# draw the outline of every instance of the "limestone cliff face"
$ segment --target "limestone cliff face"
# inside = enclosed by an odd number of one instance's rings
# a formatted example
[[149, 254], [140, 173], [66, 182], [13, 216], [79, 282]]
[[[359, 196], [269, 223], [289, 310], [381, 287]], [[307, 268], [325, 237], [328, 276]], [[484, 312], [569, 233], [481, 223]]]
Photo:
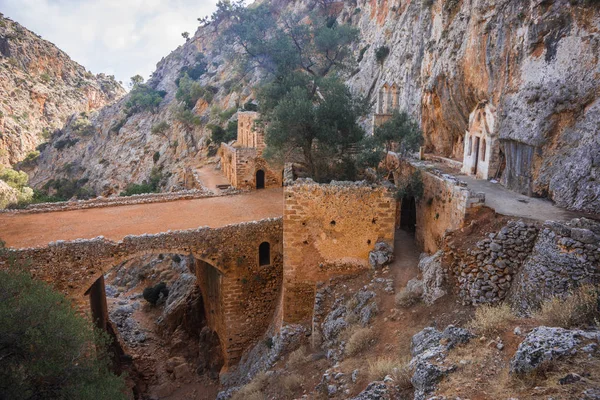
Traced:
[[123, 95], [125, 91], [113, 78], [102, 74], [95, 76], [88, 72], [54, 45], [0, 14], [0, 99], [0, 164], [13, 164], [23, 159], [27, 153], [35, 149], [50, 132], [63, 126], [68, 117], [74, 113], [87, 112], [103, 107]]
[[[599, 46], [600, 8], [597, 3], [588, 1], [500, 0], [405, 1], [393, 0], [385, 1], [358, 0], [356, 7], [346, 6], [345, 17], [358, 25], [362, 32], [361, 49], [370, 46], [360, 63], [360, 69], [349, 81], [355, 89], [371, 93], [374, 100], [381, 87], [396, 84], [400, 106], [420, 119], [426, 138], [427, 151], [462, 160], [464, 134], [468, 127], [468, 116], [480, 101], [487, 100], [497, 108], [496, 130], [506, 165], [502, 174], [502, 182], [513, 190], [528, 194], [549, 197], [563, 207], [594, 212], [600, 211], [600, 80]], [[373, 50], [380, 46], [389, 46], [390, 53], [383, 63], [376, 63]]]
[[[471, 112], [484, 100], [497, 112], [493, 135], [499, 138], [502, 163], [495, 175], [512, 190], [536, 196], [547, 196], [563, 207], [592, 212], [600, 211], [600, 63], [598, 59], [600, 40], [600, 6], [589, 0], [357, 0], [353, 2], [333, 3], [339, 19], [359, 27], [363, 38], [354, 47], [359, 66], [348, 79], [349, 86], [377, 101], [381, 87], [395, 85], [399, 107], [408, 111], [419, 120], [424, 131], [427, 151], [462, 160], [463, 140]], [[143, 113], [132, 116], [116, 134], [109, 128], [123, 118], [122, 108], [124, 100], [91, 117], [97, 133], [60, 152], [51, 146], [43, 153], [32, 180], [38, 185], [57, 175], [88, 179], [98, 193], [113, 193], [127, 183], [146, 179], [154, 165], [153, 154], [160, 152], [158, 165], [170, 174], [166, 189], [184, 186], [187, 167], [204, 157], [205, 127], [186, 128], [174, 121], [172, 109], [176, 90], [175, 81], [183, 67], [193, 65], [197, 53], [202, 52], [208, 58], [208, 71], [201, 79], [202, 84], [215, 86], [217, 90], [211, 103], [200, 100], [194, 110], [205, 124], [217, 120], [218, 111], [236, 107], [251, 96], [250, 86], [260, 80], [260, 75], [239, 80], [214, 44], [219, 29], [211, 26], [198, 30], [191, 39], [159, 63], [150, 84], [168, 93], [156, 113]], [[314, 2], [277, 0], [277, 8], [300, 10], [314, 6]], [[167, 120], [171, 125], [164, 137], [150, 134], [151, 125]], [[391, 52], [383, 61], [376, 61], [375, 50], [386, 45]]]

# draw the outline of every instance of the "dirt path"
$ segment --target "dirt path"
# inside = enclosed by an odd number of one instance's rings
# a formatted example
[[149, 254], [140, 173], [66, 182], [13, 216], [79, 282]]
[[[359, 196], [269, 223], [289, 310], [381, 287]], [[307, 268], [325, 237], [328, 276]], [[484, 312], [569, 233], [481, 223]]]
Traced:
[[216, 169], [216, 164], [208, 164], [196, 169], [196, 174], [202, 186], [208, 190], [212, 191], [213, 193], [220, 194], [221, 190], [217, 188], [217, 185], [229, 185], [230, 183], [222, 172], [222, 171]]
[[194, 229], [205, 226], [214, 228], [232, 224], [283, 216], [283, 201], [282, 188], [261, 190], [246, 194], [169, 202], [56, 212], [33, 214], [0, 214], [0, 239], [5, 241], [7, 246], [19, 248], [44, 246], [53, 241], [62, 240], [89, 239], [100, 236], [117, 241], [128, 235], [154, 234], [174, 230]]
[[394, 251], [395, 259], [389, 266], [391, 272], [395, 278], [395, 283], [396, 291], [405, 286], [409, 280], [416, 277], [419, 273], [418, 267], [420, 252], [415, 242], [414, 236], [403, 230], [397, 230], [395, 234]]

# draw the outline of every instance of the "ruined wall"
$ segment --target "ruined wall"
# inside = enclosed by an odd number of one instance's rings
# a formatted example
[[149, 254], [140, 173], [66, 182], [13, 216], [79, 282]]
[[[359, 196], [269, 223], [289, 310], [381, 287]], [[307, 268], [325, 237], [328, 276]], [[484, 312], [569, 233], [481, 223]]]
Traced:
[[317, 282], [326, 280], [334, 276], [352, 273], [369, 268], [368, 258], [370, 252], [378, 241], [383, 241], [393, 246], [395, 226], [396, 203], [391, 193], [384, 187], [357, 183], [333, 183], [329, 185], [319, 185], [310, 180], [298, 180], [295, 184], [286, 187], [284, 195], [284, 253], [283, 320], [288, 323], [305, 322], [310, 321], [314, 304], [315, 286]]
[[259, 112], [244, 111], [240, 111], [237, 113], [238, 121], [238, 136], [236, 145], [240, 147], [257, 148], [257, 154], [260, 156], [266, 146], [264, 140], [264, 133], [255, 126], [255, 122], [259, 117]]
[[237, 148], [226, 144], [222, 144], [221, 149], [221, 166], [222, 170], [233, 187], [243, 190], [244, 189], [249, 190], [256, 189], [256, 177], [257, 171], [262, 170], [265, 174], [264, 182], [266, 188], [282, 187], [282, 168], [278, 169], [271, 166], [264, 159], [258, 155], [258, 150], [254, 148]]
[[496, 303], [504, 299], [507, 294], [515, 275], [520, 269], [524, 261], [530, 255], [539, 231], [535, 225], [521, 221], [511, 221], [497, 233], [491, 233], [489, 237], [478, 242], [475, 247], [461, 254], [447, 251], [452, 262], [448, 269], [454, 278], [457, 291], [464, 304], [471, 304]]
[[[202, 190], [193, 189], [166, 193], [152, 193], [135, 195], [123, 197], [109, 197], [111, 198], [100, 197], [87, 200], [80, 200], [60, 202], [32, 204], [23, 209], [6, 209], [0, 210], [0, 213], [20, 214], [27, 213], [43, 213], [57, 211], [65, 211], [128, 205], [156, 203], [213, 197], [218, 196], [213, 193]], [[234, 193], [226, 193], [228, 195]]]
[[461, 228], [468, 216], [485, 202], [485, 196], [481, 193], [474, 193], [466, 187], [466, 184], [451, 176], [429, 167], [426, 162], [412, 161], [399, 161], [396, 156], [392, 154], [390, 164], [397, 163], [397, 167], [394, 173], [394, 179], [397, 184], [401, 182], [416, 171], [420, 171], [423, 183], [423, 197], [416, 200], [416, 231], [415, 238], [417, 243], [425, 252], [434, 253], [441, 248], [446, 232]]
[[[207, 291], [212, 304], [206, 304], [209, 323], [220, 337], [227, 366], [237, 362], [243, 351], [257, 340], [268, 327], [280, 298], [283, 264], [282, 220], [278, 218], [211, 229], [205, 228], [152, 235], [128, 236], [121, 241], [115, 242], [100, 238], [67, 242], [59, 241], [42, 248], [10, 249], [0, 256], [0, 268], [7, 268], [9, 257], [14, 257], [17, 264], [27, 266], [35, 277], [46, 281], [78, 303], [82, 302], [84, 294], [97, 279], [114, 266], [126, 260], [146, 254], [174, 253], [179, 254], [192, 254], [198, 261], [197, 275], [202, 289]], [[264, 242], [270, 243], [271, 265], [259, 266], [258, 253], [259, 245]], [[213, 310], [213, 316], [209, 316], [209, 310]]]

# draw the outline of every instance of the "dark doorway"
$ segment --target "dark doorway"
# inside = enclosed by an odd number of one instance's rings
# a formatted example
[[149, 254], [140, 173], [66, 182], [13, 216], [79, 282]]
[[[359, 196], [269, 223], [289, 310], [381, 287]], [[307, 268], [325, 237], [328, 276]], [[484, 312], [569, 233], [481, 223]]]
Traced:
[[264, 189], [265, 187], [265, 174], [263, 170], [258, 170], [256, 173], [256, 189]]
[[474, 175], [476, 175], [478, 171], [479, 153], [480, 139], [479, 137], [475, 137], [475, 141], [474, 148], [475, 152], [474, 157]]
[[414, 234], [416, 230], [416, 202], [414, 197], [410, 196], [411, 197], [404, 197], [402, 201], [401, 207], [400, 226], [401, 229]]
[[270, 253], [270, 245], [268, 242], [264, 242], [260, 244], [259, 249], [259, 265], [262, 266], [266, 266], [271, 264]]

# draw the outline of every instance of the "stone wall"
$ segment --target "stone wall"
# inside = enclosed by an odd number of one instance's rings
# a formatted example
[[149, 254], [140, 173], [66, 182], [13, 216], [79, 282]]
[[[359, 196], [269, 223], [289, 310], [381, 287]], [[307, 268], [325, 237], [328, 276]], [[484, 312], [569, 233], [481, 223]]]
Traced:
[[511, 221], [496, 233], [491, 233], [488, 238], [480, 241], [472, 248], [465, 251], [460, 251], [450, 244], [446, 250], [446, 259], [451, 261], [446, 266], [453, 277], [458, 292], [464, 304], [496, 303], [505, 299], [522, 312], [526, 312], [538, 306], [543, 300], [556, 295], [563, 295], [581, 284], [600, 285], [600, 224], [582, 217], [565, 224], [547, 220], [541, 227], [521, 221]]
[[468, 249], [465, 254], [454, 253], [451, 249], [448, 253], [453, 261], [449, 267], [459, 294], [464, 304], [497, 303], [505, 298], [516, 274], [520, 269], [525, 259], [530, 255], [538, 233], [536, 226], [522, 221], [511, 221], [497, 233], [491, 233], [488, 238], [478, 242], [473, 249]]
[[417, 244], [426, 252], [433, 254], [442, 247], [444, 237], [446, 232], [461, 228], [472, 212], [485, 203], [485, 195], [481, 193], [475, 193], [468, 189], [465, 183], [452, 176], [429, 167], [427, 163], [414, 160], [408, 161], [399, 161], [396, 154], [388, 156], [389, 165], [396, 168], [394, 175], [394, 181], [398, 184], [418, 170], [421, 174], [423, 185], [423, 196], [416, 200], [416, 230], [415, 237]]
[[[65, 241], [54, 242], [43, 248], [10, 249], [4, 254], [0, 254], [0, 268], [7, 268], [9, 258], [14, 257], [16, 263], [27, 266], [35, 277], [47, 281], [78, 303], [82, 302], [84, 294], [98, 278], [114, 266], [126, 260], [146, 254], [174, 253], [194, 256], [197, 260], [196, 271], [200, 287], [207, 297], [205, 304], [209, 322], [220, 338], [227, 366], [237, 362], [243, 351], [256, 341], [266, 330], [280, 301], [280, 292], [283, 270], [283, 253], [282, 220], [278, 218], [227, 226], [215, 229], [205, 228], [152, 235], [128, 236], [117, 243], [100, 237], [89, 240]], [[270, 243], [270, 265], [259, 266], [258, 247], [263, 242]]]
[[600, 285], [600, 223], [584, 218], [573, 220], [565, 224], [551, 221], [547, 221], [542, 227], [529, 256], [515, 279], [508, 297], [511, 303], [520, 310], [526, 311], [536, 306], [543, 300], [551, 296], [564, 295], [577, 286], [584, 284]]
[[285, 188], [284, 197], [284, 252], [283, 321], [287, 323], [310, 322], [314, 303], [316, 283], [335, 276], [354, 273], [369, 268], [369, 253], [379, 240], [394, 245], [396, 203], [391, 193], [384, 187], [361, 183], [333, 182], [329, 185], [316, 184], [311, 180], [298, 179], [296, 183]]
[[244, 148], [255, 148], [258, 152], [258, 156], [262, 155], [262, 153], [265, 147], [264, 134], [261, 130], [256, 128], [255, 122], [259, 117], [259, 113], [250, 111], [238, 111], [237, 115], [238, 119], [238, 132], [237, 145]]
[[152, 193], [135, 195], [123, 197], [100, 197], [87, 200], [81, 200], [61, 202], [33, 204], [23, 209], [8, 209], [0, 210], [0, 213], [43, 213], [57, 211], [65, 211], [95, 208], [109, 207], [126, 205], [143, 204], [165, 202], [212, 197], [218, 196], [213, 193], [200, 190], [186, 190], [182, 191], [165, 193]]

